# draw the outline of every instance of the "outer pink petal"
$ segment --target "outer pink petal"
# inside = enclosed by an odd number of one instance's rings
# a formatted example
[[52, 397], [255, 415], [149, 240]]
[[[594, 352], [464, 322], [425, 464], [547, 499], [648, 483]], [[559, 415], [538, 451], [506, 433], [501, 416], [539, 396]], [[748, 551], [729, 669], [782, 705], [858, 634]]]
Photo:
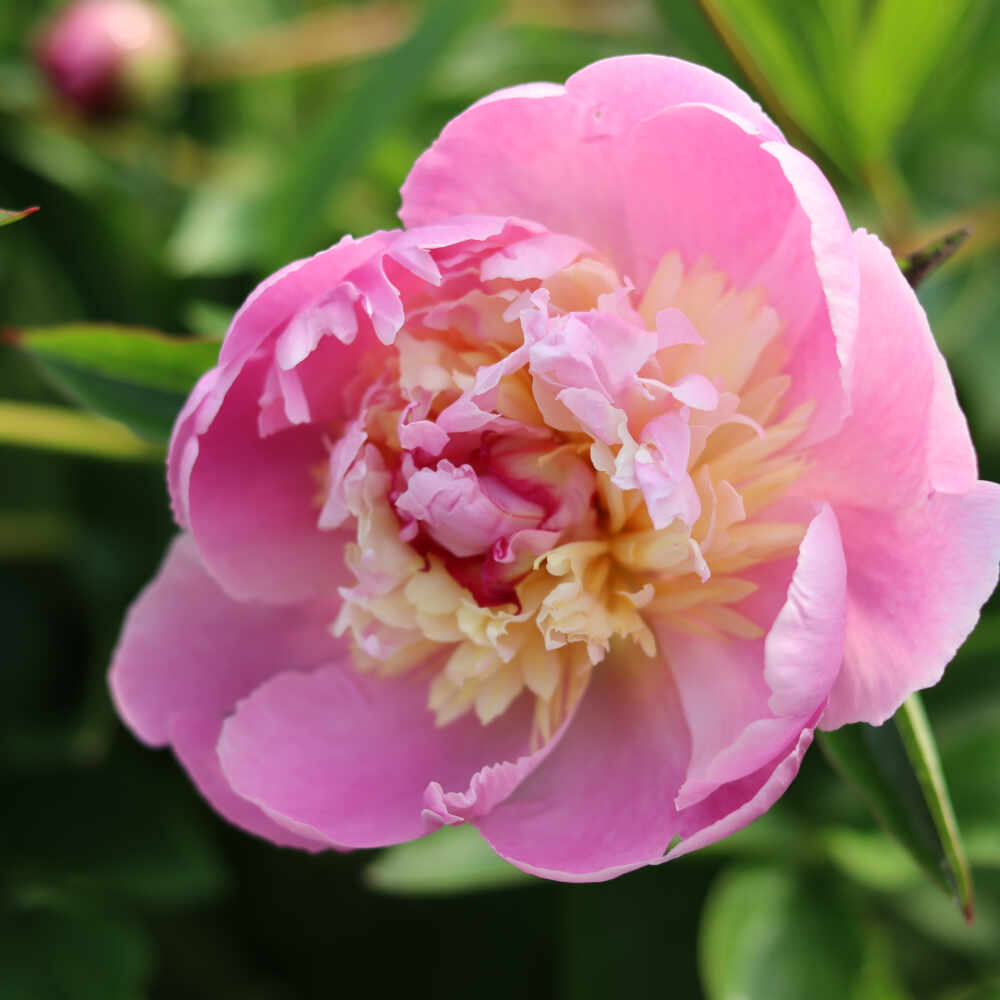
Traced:
[[[349, 668], [330, 667], [310, 674], [286, 673], [259, 687], [226, 723], [219, 746], [222, 769], [234, 789], [284, 825], [332, 843], [352, 847], [371, 847], [413, 839], [428, 831], [424, 794], [430, 783], [466, 790], [475, 773], [494, 762], [517, 761], [529, 752], [532, 709], [531, 699], [524, 697], [498, 719], [485, 727], [471, 714], [447, 726], [437, 727], [427, 706], [428, 671], [423, 669], [394, 680], [362, 675]], [[438, 815], [432, 823], [448, 819]]]
[[681, 823], [678, 831], [681, 841], [663, 860], [671, 860], [718, 841], [742, 829], [769, 809], [787, 788], [796, 775], [806, 751], [812, 742], [816, 720], [814, 716], [785, 753], [748, 776], [723, 786], [710, 796], [681, 814]]
[[605, 661], [598, 669], [570, 727], [547, 761], [505, 802], [475, 823], [496, 852], [523, 870], [565, 881], [593, 881], [607, 879], [661, 857], [677, 831], [679, 822], [672, 800], [684, 776], [689, 750], [688, 733], [669, 671], [640, 656], [641, 662]]
[[631, 271], [629, 240], [621, 202], [623, 183], [612, 151], [615, 143], [641, 120], [674, 105], [692, 102], [710, 103], [750, 120], [767, 139], [781, 140], [781, 133], [748, 96], [725, 78], [689, 62], [644, 54], [600, 61], [571, 77], [564, 88], [545, 83], [503, 91], [478, 103], [448, 125], [433, 146], [417, 162], [403, 187], [401, 217], [408, 227], [470, 212], [516, 215], [540, 221], [553, 231], [577, 235], [612, 257], [627, 273]]
[[[567, 882], [602, 881], [650, 863], [659, 863], [734, 833], [767, 810], [791, 782], [810, 742], [816, 713], [778, 754], [752, 774], [725, 785], [699, 804], [678, 813], [672, 801], [684, 773], [689, 747], [686, 726], [668, 670], [650, 671], [648, 661], [634, 664], [606, 662], [595, 674], [590, 688], [565, 736], [546, 762], [508, 800], [474, 822], [498, 854], [525, 871]], [[680, 836], [682, 842], [667, 854], [670, 844]]]
[[923, 310], [888, 249], [876, 237], [859, 230], [854, 239], [861, 270], [860, 317], [850, 391], [852, 412], [838, 434], [812, 451], [809, 472], [799, 485], [801, 492], [830, 499], [835, 504], [877, 508], [921, 502], [931, 488], [955, 492], [968, 490], [976, 483], [976, 460], [964, 416], [959, 408], [947, 369], [933, 338]]
[[1000, 485], [982, 482], [965, 494], [932, 493], [926, 500], [896, 511], [838, 508], [848, 568], [848, 617], [844, 664], [821, 724], [825, 730], [859, 720], [879, 725], [891, 716], [910, 693], [938, 682], [945, 667], [975, 625], [981, 607], [997, 584], [1000, 555]]
[[742, 610], [756, 620], [773, 622], [764, 640], [716, 639], [661, 631], [658, 641], [673, 670], [692, 743], [692, 754], [687, 775], [676, 801], [681, 810], [701, 801], [722, 785], [743, 778], [766, 765], [790, 745], [826, 701], [840, 669], [843, 655], [846, 611], [846, 568], [836, 517], [827, 505], [813, 518], [801, 546], [792, 578], [782, 563], [762, 568], [755, 577], [761, 589]]
[[825, 438], [840, 425], [847, 411], [844, 372], [851, 364], [857, 322], [858, 264], [850, 227], [836, 194], [813, 163], [784, 143], [767, 142], [746, 123], [711, 107], [691, 104], [672, 108], [639, 124], [616, 152], [624, 179], [623, 192], [635, 265], [631, 276], [642, 289], [667, 251], [677, 250], [689, 268], [703, 257], [724, 272], [733, 288], [763, 290], [766, 303], [777, 311], [791, 356], [786, 371], [794, 378], [787, 405], [810, 401], [816, 404], [809, 428], [810, 440]]
[[128, 613], [112, 664], [109, 683], [119, 714], [140, 739], [155, 745], [171, 744], [203, 793], [224, 816], [246, 829], [279, 843], [316, 848], [316, 843], [287, 832], [246, 801], [239, 799], [222, 779], [214, 750], [223, 720], [238, 700], [276, 673], [289, 669], [309, 669], [341, 659], [346, 654], [343, 642], [332, 638], [327, 627], [337, 609], [329, 601], [286, 607], [234, 603], [205, 571], [189, 536], [176, 538], [156, 578], [144, 589]]
[[409, 224], [437, 219], [457, 211], [511, 212], [540, 221], [551, 230], [579, 236], [610, 257], [642, 290], [664, 253], [678, 249], [689, 266], [705, 255], [740, 288], [762, 287], [782, 319], [793, 355], [794, 390], [789, 402], [816, 401], [809, 440], [820, 440], [839, 426], [847, 408], [840, 369], [850, 366], [855, 328], [858, 273], [850, 229], [837, 197], [814, 164], [785, 144], [773, 126], [738, 89], [689, 64], [653, 57], [635, 57], [599, 63], [571, 79], [561, 94], [548, 89], [483, 101], [452, 122], [415, 166], [403, 188], [402, 218]]
[[170, 455], [187, 474], [184, 502], [187, 526], [194, 538], [206, 567], [234, 599], [256, 599], [289, 604], [319, 593], [332, 593], [350, 577], [342, 557], [347, 539], [345, 532], [320, 532], [317, 526], [319, 515], [315, 470], [326, 468], [327, 458], [322, 427], [303, 425], [261, 439], [257, 427], [258, 407], [267, 361], [261, 357], [246, 364], [227, 391], [210, 425], [198, 436], [189, 437], [178, 456], [176, 439]]
[[359, 240], [346, 236], [335, 245], [310, 257], [292, 262], [262, 281], [251, 293], [234, 316], [220, 352], [220, 363], [242, 362], [273, 332], [306, 305], [332, 289], [350, 272], [389, 246], [399, 235], [394, 231], [378, 231]]

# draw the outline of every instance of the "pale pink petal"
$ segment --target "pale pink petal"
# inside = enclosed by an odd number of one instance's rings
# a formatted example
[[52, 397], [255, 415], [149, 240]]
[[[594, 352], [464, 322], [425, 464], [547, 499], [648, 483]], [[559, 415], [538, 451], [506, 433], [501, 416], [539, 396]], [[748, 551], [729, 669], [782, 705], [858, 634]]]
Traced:
[[763, 143], [761, 135], [711, 107], [685, 104], [642, 122], [618, 152], [627, 182], [624, 193], [635, 264], [631, 277], [642, 290], [665, 253], [675, 249], [689, 269], [703, 258], [726, 275], [732, 288], [762, 290], [766, 304], [777, 312], [792, 359], [787, 369], [794, 379], [786, 405], [812, 401], [816, 407], [808, 433], [813, 440], [828, 436], [841, 422], [848, 408], [841, 372], [852, 356], [857, 318], [854, 306], [859, 280], [857, 262], [849, 224], [833, 190], [816, 167], [787, 146]]
[[669, 106], [692, 103], [700, 103], [712, 105], [743, 118], [768, 139], [783, 141], [782, 133], [759, 105], [729, 79], [697, 64], [674, 58], [647, 54], [606, 58], [587, 66], [569, 79], [565, 88], [578, 99], [591, 101], [601, 110], [601, 118], [607, 127], [623, 132], [629, 127]]
[[345, 642], [332, 638], [327, 626], [337, 612], [334, 601], [279, 607], [234, 602], [205, 571], [189, 536], [179, 536], [174, 542], [156, 578], [142, 592], [129, 611], [112, 663], [109, 685], [120, 716], [142, 741], [156, 745], [170, 743], [205, 796], [230, 821], [278, 843], [316, 848], [316, 843], [289, 833], [233, 792], [219, 772], [215, 749], [222, 723], [237, 701], [273, 675], [287, 669], [306, 670], [345, 658]]
[[860, 230], [854, 237], [861, 269], [860, 317], [856, 347], [859, 362], [854, 369], [850, 386], [851, 414], [837, 435], [812, 450], [808, 473], [796, 488], [804, 494], [829, 498], [833, 503], [864, 507], [896, 506], [922, 500], [932, 488], [954, 491], [968, 490], [976, 482], [976, 461], [965, 420], [959, 408], [947, 369], [933, 338], [924, 311], [888, 249], [875, 237]]
[[385, 679], [359, 673], [351, 668], [332, 667], [307, 674], [285, 673], [263, 685], [241, 703], [224, 727], [218, 750], [224, 775], [235, 790], [278, 821], [315, 838], [350, 847], [372, 847], [411, 839], [426, 833], [425, 791], [433, 781], [445, 788], [467, 789], [474, 775], [490, 763], [515, 762], [528, 754], [533, 706], [525, 696], [487, 727], [471, 714], [440, 728], [426, 707], [429, 673], [423, 668], [399, 678]]
[[678, 103], [703, 102], [722, 107], [751, 121], [767, 139], [782, 139], [779, 130], [741, 90], [720, 75], [680, 60], [648, 55], [622, 57], [598, 62], [570, 78], [565, 87], [537, 85], [505, 91], [477, 104], [450, 123], [430, 149], [417, 161], [402, 189], [403, 205], [400, 215], [408, 227], [467, 213], [509, 214], [540, 221], [551, 231], [575, 235], [611, 257], [627, 274], [632, 272], [631, 248], [621, 196], [629, 181], [617, 161], [616, 145], [642, 120]]
[[692, 755], [687, 777], [677, 799], [678, 808], [686, 808], [704, 799], [720, 786], [757, 771], [797, 737], [809, 719], [824, 704], [842, 666], [846, 608], [846, 569], [836, 517], [827, 505], [813, 519], [802, 542], [791, 580], [784, 562], [761, 567], [752, 576], [760, 590], [739, 609], [760, 623], [772, 622], [765, 640], [740, 639], [729, 636], [709, 637], [659, 630], [659, 645], [673, 670], [692, 742]]
[[927, 500], [893, 512], [837, 507], [848, 567], [847, 637], [843, 667], [821, 723], [825, 730], [860, 720], [879, 725], [891, 716], [911, 692], [937, 683], [946, 666], [977, 622], [980, 609], [997, 584], [1000, 555], [1000, 486], [982, 481], [966, 494], [932, 493]]
[[598, 881], [641, 866], [662, 856], [680, 824], [672, 800], [683, 779], [689, 751], [687, 728], [668, 668], [640, 655], [632, 662], [612, 658], [599, 665], [572, 724], [547, 760], [501, 805], [474, 822], [494, 849], [503, 857], [524, 870], [565, 881]]

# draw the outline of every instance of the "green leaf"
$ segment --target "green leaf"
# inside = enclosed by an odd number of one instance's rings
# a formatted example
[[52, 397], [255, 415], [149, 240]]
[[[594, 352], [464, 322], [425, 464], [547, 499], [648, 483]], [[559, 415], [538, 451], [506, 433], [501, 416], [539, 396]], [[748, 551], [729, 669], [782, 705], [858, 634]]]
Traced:
[[532, 878], [497, 856], [474, 827], [462, 825], [454, 827], [445, 827], [431, 836], [384, 850], [365, 870], [364, 879], [371, 888], [387, 893], [416, 896], [457, 894], [530, 883]]
[[969, 228], [961, 228], [921, 248], [906, 255], [900, 262], [900, 267], [911, 287], [917, 287], [933, 272], [955, 254], [970, 235]]
[[856, 916], [834, 882], [803, 881], [785, 866], [727, 870], [715, 883], [704, 908], [700, 930], [699, 959], [703, 986], [708, 1000], [845, 1000], [860, 995], [865, 942]]
[[11, 445], [117, 460], [162, 460], [162, 449], [137, 438], [130, 430], [102, 417], [62, 407], [0, 400], [0, 444]]
[[152, 949], [144, 931], [135, 923], [99, 912], [83, 911], [57, 900], [30, 900], [14, 907], [0, 918], [0, 995], [7, 1000], [44, 1000], [48, 998], [71, 998], [75, 1000], [136, 1000], [144, 994], [152, 973]]
[[57, 327], [26, 329], [15, 333], [12, 339], [32, 356], [56, 385], [70, 396], [96, 412], [124, 424], [147, 441], [162, 443], [168, 439], [175, 418], [197, 379], [214, 364], [218, 353], [218, 342], [206, 340], [173, 338], [149, 330], [103, 325], [71, 324]]
[[494, 12], [494, 0], [430, 0], [421, 24], [405, 42], [374, 62], [347, 101], [339, 95], [317, 114], [308, 138], [287, 159], [287, 167], [263, 205], [259, 228], [265, 263], [275, 267], [301, 254], [315, 251], [324, 241], [324, 209], [346, 180], [350, 179], [380, 136], [415, 104], [426, 81], [440, 62], [443, 53], [464, 29]]
[[968, 920], [972, 919], [974, 908], [974, 892], [969, 868], [933, 734], [921, 700], [915, 693], [903, 705], [894, 719], [905, 747], [908, 758], [932, 818], [941, 851], [939, 860], [948, 882], [952, 884], [961, 910]]
[[853, 120], [867, 158], [878, 158], [887, 154], [894, 138], [906, 121], [950, 48], [954, 48], [959, 33], [969, 27], [974, 0], [878, 0], [871, 12], [857, 47], [852, 75], [846, 79], [853, 84]]
[[51, 773], [35, 774], [2, 783], [5, 799], [21, 820], [0, 830], [0, 871], [4, 884], [18, 892], [37, 891], [103, 903], [116, 898], [161, 908], [215, 901], [227, 892], [232, 882], [224, 858], [212, 838], [211, 819], [180, 776], [170, 770], [153, 770], [148, 759], [122, 760], [120, 756], [104, 762], [101, 768], [64, 768]]
[[968, 868], [932, 734], [918, 696], [913, 694], [891, 722], [877, 728], [861, 723], [819, 734], [819, 742], [830, 762], [859, 791], [879, 823], [902, 844], [936, 884], [952, 895], [967, 919], [972, 919], [973, 893]]
[[816, 146], [843, 171], [850, 174], [853, 166], [849, 125], [839, 98], [858, 26], [857, 0], [824, 0], [804, 5], [797, 0], [698, 0], [704, 15], [769, 111], [800, 145], [803, 138]]
[[15, 211], [0, 209], [0, 227], [16, 222], [38, 211], [38, 206], [33, 206], [23, 210]]

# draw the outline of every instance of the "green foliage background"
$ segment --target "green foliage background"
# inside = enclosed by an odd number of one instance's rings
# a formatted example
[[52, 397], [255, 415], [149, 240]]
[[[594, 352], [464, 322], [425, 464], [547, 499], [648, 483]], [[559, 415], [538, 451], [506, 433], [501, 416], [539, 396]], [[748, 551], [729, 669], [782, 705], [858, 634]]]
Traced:
[[[665, 996], [714, 1000], [986, 1000], [1000, 996], [1000, 624], [995, 604], [927, 704], [977, 884], [976, 920], [969, 926], [813, 750], [792, 790], [771, 813], [742, 834], [682, 861], [595, 886], [562, 886], [521, 877], [462, 836], [386, 853], [308, 856], [271, 847], [224, 825], [204, 806], [168, 753], [142, 749], [114, 718], [103, 677], [125, 607], [154, 570], [172, 532], [158, 451], [91, 419], [55, 435], [29, 404], [70, 405], [21, 348], [0, 346], [0, 771], [0, 998], [324, 999], [359, 988], [369, 995], [587, 998]], [[989, 0], [550, 0], [533, 4], [440, 0], [421, 5], [328, 4], [309, 0], [169, 0], [193, 52], [185, 84], [169, 105], [112, 123], [84, 123], [48, 96], [28, 57], [31, 37], [47, 4], [10, 0], [0, 5], [0, 206], [43, 210], [0, 231], [0, 323], [17, 329], [94, 320], [217, 337], [255, 281], [276, 266], [353, 233], [394, 226], [398, 187], [413, 160], [451, 116], [487, 91], [530, 79], [561, 80], [595, 58], [637, 50], [675, 54], [707, 63], [756, 92], [794, 140], [822, 162], [857, 223], [878, 231], [901, 254], [964, 224], [974, 235], [956, 258], [921, 286], [921, 296], [957, 380], [987, 478], [1000, 478], [1000, 8]], [[158, 392], [176, 391], [171, 364], [157, 370]], [[63, 389], [76, 369], [64, 363]]]

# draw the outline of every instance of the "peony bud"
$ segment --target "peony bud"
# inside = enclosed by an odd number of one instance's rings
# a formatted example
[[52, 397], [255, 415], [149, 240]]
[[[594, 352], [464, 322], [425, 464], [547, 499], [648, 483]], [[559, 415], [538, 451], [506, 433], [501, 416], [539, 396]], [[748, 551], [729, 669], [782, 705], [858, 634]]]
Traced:
[[36, 59], [54, 91], [83, 114], [94, 116], [112, 114], [129, 107], [152, 105], [168, 95], [177, 84], [182, 60], [182, 47], [177, 30], [160, 8], [140, 0], [80, 0], [61, 8], [43, 29], [36, 47]]

